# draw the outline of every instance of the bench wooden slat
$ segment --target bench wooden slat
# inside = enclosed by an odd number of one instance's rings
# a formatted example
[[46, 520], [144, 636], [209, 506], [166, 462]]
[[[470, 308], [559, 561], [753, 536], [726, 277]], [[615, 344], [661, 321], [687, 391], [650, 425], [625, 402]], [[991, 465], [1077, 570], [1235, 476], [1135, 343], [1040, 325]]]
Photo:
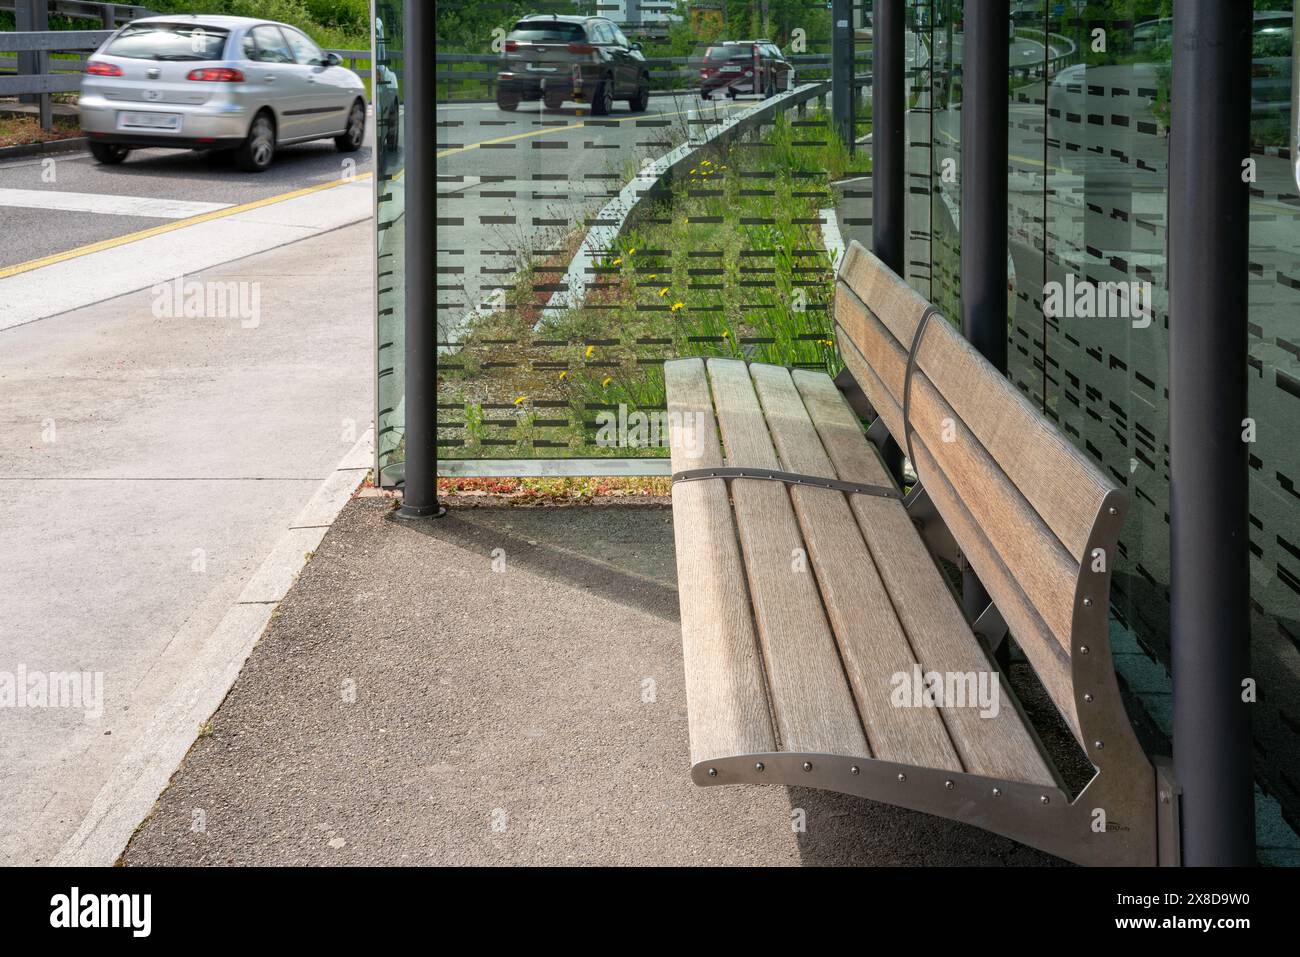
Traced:
[[883, 417], [891, 435], [901, 438], [903, 426], [902, 420], [903, 388], [907, 365], [907, 352], [911, 341], [898, 342], [879, 319], [868, 310], [852, 291], [839, 284], [834, 305], [835, 321], [841, 332], [841, 343], [849, 342], [858, 350], [870, 369], [870, 374], [859, 382], [876, 412]]
[[[754, 628], [742, 561], [724, 479], [679, 483], [672, 496], [692, 763], [739, 753], [759, 753], [776, 750], [761, 659]], [[704, 363], [699, 358], [668, 361], [665, 370], [671, 428], [672, 463], [675, 471], [720, 466], [722, 459]]]
[[[938, 711], [931, 709], [893, 706], [891, 677], [899, 672], [910, 676], [917, 662], [871, 554], [856, 523], [845, 495], [828, 489], [793, 486], [790, 493], [843, 662], [866, 732], [872, 756], [924, 767], [963, 770]], [[778, 366], [754, 364], [750, 370], [783, 470], [833, 478], [836, 473], [788, 370]], [[891, 485], [883, 472], [872, 484]], [[822, 381], [831, 384], [825, 374], [817, 374]]]
[[961, 545], [962, 551], [987, 591], [994, 597], [998, 608], [1045, 688], [1077, 737], [1082, 741], [1074, 698], [1070, 660], [1051, 634], [1046, 624], [1016, 583], [1014, 576], [997, 555], [936, 463], [923, 439], [914, 435], [913, 444], [917, 468], [931, 477], [924, 488], [940, 510], [949, 529]]
[[860, 245], [851, 244], [839, 273], [839, 280], [853, 292], [890, 331], [892, 335], [906, 351], [910, 349], [917, 324], [929, 305], [926, 299], [887, 270], [881, 270], [881, 261]]
[[[877, 565], [920, 663], [926, 670], [972, 672], [992, 670], [936, 564], [930, 556], [900, 502], [856, 494], [849, 499], [863, 534], [879, 559]], [[1054, 776], [1034, 738], [1009, 705], [997, 718], [982, 718], [970, 708], [943, 709], [941, 713], [966, 770], [986, 776], [1050, 784]], [[875, 484], [889, 481], [888, 474], [841, 394], [825, 376], [798, 370], [792, 376], [838, 476], [842, 480]]]
[[[839, 653], [811, 571], [796, 571], [796, 560], [806, 547], [785, 486], [771, 481], [738, 479], [730, 483], [735, 515], [768, 682], [769, 696], [782, 750], [866, 755], [868, 746], [851, 692], [839, 660]], [[780, 467], [745, 362], [711, 359], [707, 366], [729, 466]], [[682, 587], [689, 587], [690, 579], [681, 579]]]
[[918, 365], [1064, 545], [1076, 561], [1083, 562], [1086, 543], [1102, 501], [1114, 485], [1031, 404], [1009, 380], [998, 374], [989, 375], [990, 366], [958, 331], [945, 322], [933, 322], [934, 328], [927, 331], [918, 354]]
[[[963, 420], [943, 398], [924, 373], [919, 372], [913, 375], [910, 407], [913, 429], [913, 443], [922, 438], [946, 477], [960, 476], [964, 505], [1006, 567], [1015, 571], [1016, 583], [1047, 624], [1057, 644], [1069, 656], [1069, 637], [1072, 625], [1074, 590], [1080, 568], [1061, 542], [1000, 468]], [[1030, 636], [1020, 636], [1022, 643]]]

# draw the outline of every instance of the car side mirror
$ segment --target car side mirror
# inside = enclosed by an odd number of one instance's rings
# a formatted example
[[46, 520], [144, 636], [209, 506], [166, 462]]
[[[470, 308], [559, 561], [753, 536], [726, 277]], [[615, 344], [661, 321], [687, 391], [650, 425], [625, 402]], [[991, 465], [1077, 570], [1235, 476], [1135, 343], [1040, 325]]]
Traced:
[[642, 50], [642, 44], [638, 41], [633, 41], [630, 45], [630, 49], [638, 51]]
[[324, 56], [322, 63], [324, 67], [332, 67], [342, 65], [342, 59], [338, 54], [331, 52], [327, 52]]

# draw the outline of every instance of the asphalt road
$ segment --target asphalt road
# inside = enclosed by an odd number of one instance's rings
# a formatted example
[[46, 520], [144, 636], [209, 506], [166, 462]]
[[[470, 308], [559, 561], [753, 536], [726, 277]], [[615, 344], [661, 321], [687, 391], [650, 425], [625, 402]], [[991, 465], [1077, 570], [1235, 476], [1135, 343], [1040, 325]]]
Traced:
[[[373, 136], [368, 132], [366, 147], [354, 154], [339, 153], [330, 139], [283, 148], [271, 169], [261, 174], [244, 173], [210, 154], [153, 149], [134, 151], [123, 165], [112, 167], [101, 166], [87, 153], [74, 153], [0, 162], [0, 213], [5, 227], [0, 245], [0, 270], [155, 226], [174, 218], [154, 215], [158, 208], [143, 201], [160, 199], [193, 204], [241, 205], [343, 178], [350, 168], [357, 174], [371, 169]], [[50, 208], [69, 205], [69, 193], [87, 197], [80, 205], [102, 211]]]

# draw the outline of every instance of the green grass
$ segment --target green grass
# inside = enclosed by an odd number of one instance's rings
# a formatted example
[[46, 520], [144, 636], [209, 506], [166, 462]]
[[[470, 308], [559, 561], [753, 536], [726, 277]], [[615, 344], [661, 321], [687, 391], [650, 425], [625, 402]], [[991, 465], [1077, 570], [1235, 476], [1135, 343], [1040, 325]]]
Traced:
[[537, 297], [532, 286], [558, 282], [564, 264], [531, 265], [518, 276], [506, 310], [477, 322], [462, 339], [462, 348], [443, 362], [439, 401], [445, 410], [439, 438], [464, 443], [441, 450], [446, 457], [663, 454], [663, 448], [602, 448], [595, 444], [595, 421], [601, 412], [662, 409], [664, 403], [663, 360], [679, 356], [722, 356], [835, 371], [839, 368], [827, 310], [834, 278], [818, 220], [820, 210], [835, 205], [830, 182], [869, 169], [865, 155], [852, 158], [833, 134], [826, 114], [817, 112], [800, 121], [785, 120], [730, 146], [697, 154], [697, 164], [674, 182], [665, 196], [639, 208], [613, 252], [599, 266], [585, 305], [534, 325], [539, 314], [524, 305]]

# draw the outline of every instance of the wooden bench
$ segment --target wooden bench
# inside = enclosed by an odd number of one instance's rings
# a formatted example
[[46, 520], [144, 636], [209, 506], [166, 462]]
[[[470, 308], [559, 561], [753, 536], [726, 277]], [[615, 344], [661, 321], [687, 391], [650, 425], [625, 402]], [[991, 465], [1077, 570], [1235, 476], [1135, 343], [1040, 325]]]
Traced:
[[[761, 783], [809, 786], [854, 794], [974, 824], [1082, 864], [1152, 864], [1177, 860], [1176, 799], [1167, 773], [1153, 766], [1136, 739], [1120, 698], [1108, 640], [1108, 595], [1112, 561], [1127, 499], [929, 304], [867, 250], [853, 243], [838, 275], [833, 313], [840, 355], [878, 419], [866, 432], [845, 395], [827, 374], [724, 359], [680, 359], [665, 364], [674, 479], [673, 503], [693, 778], [698, 785]], [[1097, 773], [1080, 793], [1072, 796], [990, 655], [1008, 630]], [[936, 556], [972, 567], [993, 601], [971, 627]], [[904, 495], [891, 478], [870, 438], [883, 439], [887, 430], [907, 452], [920, 482]], [[944, 677], [946, 694], [931, 708], [916, 693], [916, 676], [933, 672]], [[971, 704], [979, 680], [997, 687], [1001, 710]]]

